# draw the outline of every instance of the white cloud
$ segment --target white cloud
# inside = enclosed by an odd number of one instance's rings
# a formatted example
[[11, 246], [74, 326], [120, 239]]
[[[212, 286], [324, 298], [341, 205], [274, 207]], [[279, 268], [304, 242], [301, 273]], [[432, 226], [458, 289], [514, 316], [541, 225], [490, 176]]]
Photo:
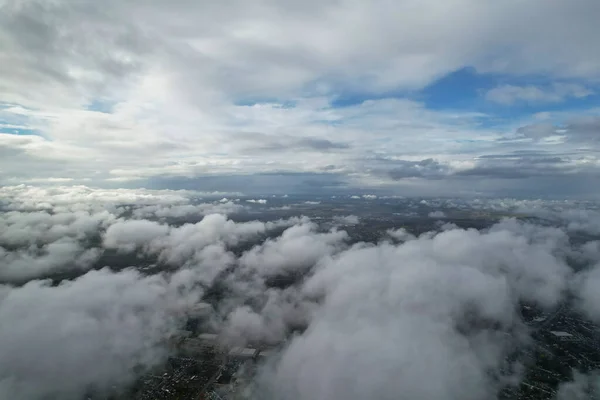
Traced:
[[6, 322], [0, 326], [0, 397], [16, 399], [40, 399], [54, 396], [64, 399], [79, 399], [91, 385], [104, 389], [128, 382], [135, 377], [133, 369], [137, 367], [147, 368], [163, 362], [168, 352], [165, 341], [178, 326], [177, 315], [198, 299], [199, 293], [184, 287], [177, 278], [167, 279], [160, 276], [144, 277], [131, 270], [115, 273], [102, 270], [91, 272], [75, 280], [54, 286], [44, 281], [33, 281], [20, 288], [0, 286], [0, 319]]
[[439, 211], [433, 211], [428, 214], [428, 217], [433, 218], [445, 218], [446, 216], [446, 215], [443, 211]]
[[[172, 1], [168, 7], [156, 1], [107, 2], [101, 7], [89, 0], [75, 4], [61, 1], [49, 3], [34, 0], [21, 4], [6, 3], [0, 22], [0, 37], [3, 43], [0, 88], [0, 125], [30, 130], [34, 135], [0, 134], [0, 181], [5, 184], [64, 181], [99, 184], [144, 185], [157, 179], [211, 177], [282, 172], [343, 175], [349, 186], [362, 187], [364, 182], [390, 190], [399, 184], [379, 174], [389, 165], [377, 157], [395, 156], [409, 162], [432, 159], [454, 172], [453, 165], [473, 163], [474, 154], [505, 148], [493, 140], [511, 133], [482, 128], [480, 112], [432, 111], [423, 103], [406, 99], [380, 99], [340, 108], [331, 103], [348, 93], [375, 95], [409, 90], [410, 94], [463, 67], [507, 75], [543, 75], [558, 83], [548, 88], [524, 85], [499, 98], [553, 101], [558, 98], [584, 97], [592, 91], [585, 85], [598, 77], [600, 59], [594, 57], [596, 29], [593, 1], [586, 0], [574, 8], [565, 0], [550, 5], [538, 0], [519, 6], [511, 2], [495, 5], [469, 0], [410, 2], [309, 2], [299, 7], [265, 0], [250, 5], [239, 2], [203, 7], [184, 1]], [[416, 181], [435, 177], [404, 177], [404, 189], [423, 190]], [[533, 144], [511, 144], [525, 151]]]
[[250, 203], [261, 204], [266, 204], [267, 202], [267, 200], [265, 199], [247, 199], [249, 200], [245, 200]]
[[284, 231], [281, 236], [274, 240], [269, 240], [245, 253], [240, 257], [240, 265], [255, 270], [260, 274], [264, 276], [283, 274], [301, 274], [305, 272], [324, 256], [337, 252], [344, 244], [344, 240], [348, 238], [347, 232], [334, 230], [327, 233], [316, 233], [317, 224], [307, 223], [293, 226]]
[[[396, 398], [401, 391], [408, 398], [449, 399], [473, 399], [494, 397], [500, 385], [487, 372], [499, 369], [511, 344], [525, 339], [524, 330], [513, 310], [519, 300], [533, 301], [545, 307], [552, 307], [561, 299], [569, 278], [569, 268], [552, 254], [558, 244], [553, 234], [543, 238], [528, 226], [508, 221], [486, 234], [471, 230], [452, 229], [433, 236], [429, 235], [398, 245], [358, 246], [322, 260], [303, 288], [305, 295], [323, 299], [322, 305], [312, 316], [309, 327], [302, 335], [293, 338], [272, 370], [266, 370], [263, 383], [268, 393], [282, 399], [313, 399]], [[422, 385], [419, 377], [425, 370], [434, 384]], [[497, 326], [498, 330], [487, 328]]]
[[[277, 343], [296, 332], [259, 381], [262, 395], [285, 399], [344, 398], [396, 398], [400, 389], [409, 398], [453, 399], [494, 397], [502, 382], [495, 381], [489, 372], [499, 372], [512, 346], [526, 343], [529, 336], [516, 310], [521, 300], [551, 309], [573, 290], [578, 307], [592, 319], [598, 320], [597, 267], [573, 276], [565, 257], [577, 256], [592, 267], [598, 260], [597, 243], [592, 241], [582, 246], [570, 244], [566, 231], [593, 231], [593, 227], [572, 225], [588, 216], [567, 212], [570, 207], [582, 209], [584, 202], [550, 201], [432, 199], [407, 205], [506, 212], [527, 209], [551, 216], [562, 225], [556, 228], [506, 219], [485, 230], [461, 229], [452, 224], [417, 237], [401, 229], [387, 231], [392, 240], [350, 245], [345, 230], [326, 230], [305, 218], [237, 223], [223, 215], [208, 214], [200, 222], [174, 226], [164, 221], [136, 219], [135, 210], [171, 210], [168, 200], [180, 199], [174, 207], [189, 205], [191, 193], [166, 191], [110, 191], [47, 189], [37, 192], [29, 187], [10, 188], [12, 211], [5, 213], [11, 239], [24, 249], [0, 251], [2, 261], [26, 260], [29, 279], [57, 264], [54, 260], [86, 258], [93, 263], [95, 247], [85, 247], [85, 237], [101, 234], [105, 248], [121, 249], [139, 257], [153, 255], [174, 268], [170, 275], [143, 276], [130, 269], [120, 272], [94, 271], [56, 286], [44, 281], [32, 281], [20, 287], [0, 286], [0, 315], [5, 322], [0, 329], [0, 397], [41, 399], [48, 395], [78, 398], [89, 383], [104, 389], [132, 378], [135, 364], [149, 367], [161, 362], [165, 354], [164, 340], [178, 327], [178, 318], [203, 294], [193, 288], [210, 286], [219, 275], [229, 295], [216, 304], [211, 326], [220, 332], [223, 342], [240, 345], [255, 342]], [[261, 241], [239, 255], [230, 251], [231, 247], [260, 237]], [[270, 287], [265, 282], [284, 277], [297, 279], [287, 288]], [[71, 199], [89, 198], [95, 212], [81, 210]], [[424, 370], [435, 380], [433, 386], [419, 383]], [[262, 235], [285, 228], [280, 235], [265, 240]], [[98, 211], [101, 204], [116, 212]], [[357, 223], [354, 215], [343, 218]], [[32, 233], [16, 235], [26, 228]], [[117, 198], [126, 199], [127, 209]], [[590, 213], [593, 204], [584, 203]]]

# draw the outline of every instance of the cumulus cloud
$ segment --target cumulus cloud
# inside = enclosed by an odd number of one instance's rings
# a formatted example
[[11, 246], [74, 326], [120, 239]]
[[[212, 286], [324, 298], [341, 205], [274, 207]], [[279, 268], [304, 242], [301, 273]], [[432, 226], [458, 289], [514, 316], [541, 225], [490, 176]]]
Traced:
[[305, 223], [299, 225], [295, 225], [285, 230], [279, 237], [274, 240], [269, 239], [262, 244], [243, 254], [239, 261], [242, 266], [255, 270], [263, 276], [294, 273], [302, 273], [312, 266], [321, 258], [338, 251], [348, 237], [345, 231], [332, 230], [326, 233], [316, 233], [317, 224], [311, 223]]
[[433, 211], [429, 213], [428, 212], [428, 217], [433, 218], [445, 218], [446, 216], [446, 215], [443, 211], [439, 211], [439, 210], [437, 211]]
[[134, 369], [140, 367], [144, 369], [161, 363], [167, 355], [166, 341], [178, 326], [178, 316], [201, 295], [185, 285], [184, 277], [143, 276], [132, 270], [114, 273], [105, 269], [91, 272], [75, 280], [55, 286], [45, 281], [33, 281], [21, 287], [0, 286], [0, 320], [7, 322], [0, 325], [1, 344], [0, 349], [0, 394], [3, 398], [20, 399], [41, 399], [54, 396], [64, 399], [79, 399], [89, 389], [108, 390], [113, 386], [130, 382], [135, 377]]
[[56, 272], [67, 271], [71, 269], [78, 269], [85, 270], [92, 266], [98, 259], [102, 253], [102, 249], [94, 248], [85, 249], [77, 242], [71, 239], [65, 238], [38, 247], [32, 246], [14, 251], [11, 251], [0, 247], [0, 281], [19, 281], [26, 280], [44, 275], [51, 272]]
[[231, 201], [214, 203], [188, 204], [183, 205], [163, 206], [154, 205], [152, 206], [146, 206], [138, 208], [133, 211], [133, 216], [139, 218], [159, 218], [163, 219], [168, 218], [184, 218], [196, 216], [201, 216], [209, 214], [230, 214], [237, 213], [243, 210], [244, 207]]
[[267, 202], [267, 200], [265, 199], [247, 199], [249, 200], [245, 200], [250, 203], [261, 204], [266, 204]]
[[[545, 307], [552, 307], [559, 301], [566, 286], [569, 268], [552, 253], [556, 242], [553, 238], [531, 237], [525, 226], [509, 222], [487, 233], [456, 229], [394, 245], [389, 244], [352, 248], [322, 262], [303, 288], [308, 295], [325, 297], [323, 303], [313, 316], [308, 330], [302, 335], [292, 339], [274, 368], [265, 372], [265, 390], [274, 398], [314, 399], [395, 398], [402, 392], [407, 398], [454, 399], [476, 399], [493, 397], [501, 384], [485, 371], [499, 371], [505, 354], [515, 343], [525, 339], [515, 309], [519, 300], [534, 301]], [[434, 384], [421, 385], [423, 370]]]
[[[7, 281], [29, 279], [54, 273], [75, 270], [82, 272], [93, 266], [103, 252], [99, 245], [100, 236], [104, 235], [106, 248], [130, 251], [146, 246], [153, 240], [166, 235], [170, 232], [170, 226], [149, 221], [144, 218], [164, 220], [170, 218], [199, 217], [216, 212], [223, 214], [238, 212], [244, 208], [232, 202], [218, 203], [195, 203], [198, 192], [164, 190], [160, 191], [118, 189], [114, 190], [88, 188], [83, 186], [48, 188], [38, 188], [22, 185], [15, 187], [2, 187], [0, 191], [3, 195], [4, 208], [9, 211], [0, 213], [0, 257], [2, 261], [0, 268], [0, 279]], [[125, 224], [124, 216], [137, 219], [128, 219]]]
[[394, 239], [398, 241], [404, 242], [404, 241], [416, 239], [416, 236], [410, 233], [404, 228], [400, 228], [396, 229], [391, 229], [387, 231], [387, 234]]
[[598, 292], [598, 288], [600, 284], [600, 264], [598, 264], [593, 266], [593, 267], [578, 274], [574, 282], [574, 286], [573, 291], [577, 300], [577, 307], [589, 318], [597, 323], [600, 322], [600, 295]]

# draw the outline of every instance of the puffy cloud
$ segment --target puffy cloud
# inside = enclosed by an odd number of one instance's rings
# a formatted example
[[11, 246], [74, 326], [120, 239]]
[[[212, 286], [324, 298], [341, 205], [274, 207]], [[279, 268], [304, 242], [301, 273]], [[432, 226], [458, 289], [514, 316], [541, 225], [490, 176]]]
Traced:
[[445, 218], [446, 216], [446, 215], [443, 211], [439, 211], [439, 210], [437, 211], [433, 211], [429, 213], [428, 212], [428, 217], [433, 218]]
[[[313, 315], [308, 329], [301, 335], [292, 339], [274, 368], [265, 372], [263, 389], [275, 398], [313, 399], [396, 398], [400, 392], [407, 398], [449, 399], [476, 399], [494, 397], [500, 385], [486, 371], [493, 370], [498, 372], [509, 349], [526, 338], [515, 309], [519, 300], [533, 301], [550, 308], [557, 303], [566, 287], [569, 269], [553, 252], [556, 241], [518, 224], [509, 222], [486, 233], [470, 230], [452, 229], [433, 236], [428, 235], [399, 245], [385, 244], [352, 248], [322, 261], [303, 289], [309, 296], [323, 296], [323, 303]], [[434, 384], [423, 385], [421, 378], [425, 372]]]
[[105, 228], [116, 220], [115, 216], [106, 211], [91, 214], [85, 211], [50, 213], [43, 211], [29, 213], [12, 211], [0, 214], [0, 243], [15, 246], [52, 242], [64, 238], [71, 238], [81, 240], [96, 234], [100, 229]]
[[[213, 212], [237, 212], [243, 208], [231, 202], [191, 204], [199, 193], [180, 191], [117, 190], [95, 189], [84, 187], [35, 188], [24, 186], [0, 188], [5, 196], [6, 208], [13, 211], [0, 213], [0, 257], [2, 261], [0, 268], [0, 279], [7, 281], [18, 281], [70, 270], [81, 272], [93, 266], [103, 252], [98, 243], [103, 234], [105, 247], [129, 251], [149, 245], [152, 240], [168, 235], [171, 228], [167, 225], [145, 220], [125, 220], [118, 217], [128, 215], [137, 218], [156, 218], [161, 219], [194, 215], [200, 216]], [[208, 252], [205, 257], [215, 257], [214, 253]]]
[[391, 229], [386, 232], [389, 236], [398, 241], [403, 242], [409, 240], [417, 239], [415, 238], [417, 237], [410, 233], [404, 228], [400, 228], [396, 229]]
[[197, 216], [201, 216], [209, 214], [233, 214], [241, 211], [245, 208], [228, 200], [227, 202], [192, 204], [165, 206], [158, 206], [158, 205], [139, 207], [133, 211], [133, 215], [138, 218], [159, 218], [163, 219], [168, 218], [183, 218]]
[[245, 200], [250, 203], [261, 204], [266, 204], [267, 202], [267, 200], [265, 199], [247, 199], [249, 200]]
[[[600, 284], [600, 263], [578, 274], [573, 284], [573, 291], [577, 300], [577, 305], [580, 310], [592, 320], [596, 322], [600, 322], [600, 295], [598, 292], [598, 288]], [[598, 259], [595, 260], [597, 263]]]
[[43, 245], [40, 247], [32, 246], [14, 251], [10, 251], [0, 247], [0, 263], [3, 265], [0, 268], [0, 281], [20, 281], [38, 277], [49, 273], [65, 271], [72, 269], [78, 269], [85, 270], [91, 267], [98, 259], [102, 253], [102, 249], [94, 248], [85, 249], [77, 242], [71, 239], [66, 238], [57, 240], [51, 243]]
[[18, 288], [0, 285], [0, 319], [5, 322], [0, 327], [0, 394], [3, 398], [22, 399], [41, 399], [54, 396], [64, 399], [80, 399], [88, 389], [108, 390], [113, 386], [130, 382], [135, 377], [134, 368], [143, 370], [163, 362], [167, 354], [166, 341], [178, 326], [179, 316], [201, 295], [183, 284], [182, 277], [167, 278], [159, 275], [144, 277], [132, 270], [113, 273], [105, 269], [90, 272], [80, 278], [54, 286], [45, 281], [34, 281]]
[[4, 209], [25, 211], [40, 210], [47, 210], [71, 212], [76, 211], [105, 210], [116, 211], [116, 206], [122, 205], [137, 206], [157, 206], [172, 207], [178, 205], [185, 205], [202, 196], [218, 196], [224, 194], [215, 192], [210, 193], [184, 190], [151, 190], [138, 188], [134, 189], [115, 189], [95, 188], [81, 185], [77, 186], [53, 186], [45, 187], [41, 186], [20, 185], [16, 186], [5, 186], [0, 189]]
[[269, 239], [259, 246], [253, 248], [241, 256], [240, 265], [255, 270], [263, 276], [294, 274], [303, 273], [320, 259], [339, 250], [343, 245], [348, 236], [346, 232], [334, 230], [326, 233], [316, 233], [317, 224], [311, 223], [305, 223], [290, 227], [283, 232], [281, 236], [273, 240]]
[[103, 235], [103, 245], [107, 248], [115, 248], [127, 252], [132, 252], [137, 248], [147, 245], [152, 241], [166, 236], [171, 228], [167, 225], [145, 220], [129, 220], [118, 222], [110, 226]]

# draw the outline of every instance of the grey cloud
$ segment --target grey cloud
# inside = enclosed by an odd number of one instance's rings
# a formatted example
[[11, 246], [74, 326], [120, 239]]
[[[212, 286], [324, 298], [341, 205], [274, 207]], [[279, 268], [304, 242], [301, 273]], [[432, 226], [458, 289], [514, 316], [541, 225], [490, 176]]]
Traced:
[[428, 217], [433, 218], [446, 218], [446, 214], [442, 211], [433, 211], [428, 214]]
[[404, 242], [408, 240], [413, 240], [417, 238], [412, 234], [408, 232], [405, 228], [399, 228], [397, 229], [391, 229], [386, 232], [389, 236], [396, 240], [400, 242]]
[[575, 371], [574, 372], [573, 380], [569, 382], [563, 383], [559, 386], [556, 396], [556, 400], [577, 400], [596, 399], [600, 398], [600, 378], [598, 375], [598, 371], [593, 371], [589, 374], [585, 374]]
[[485, 93], [486, 100], [505, 105], [511, 105], [518, 102], [537, 103], [554, 103], [563, 101], [570, 97], [575, 98], [585, 98], [595, 93], [582, 85], [571, 83], [556, 83], [548, 87], [540, 87], [532, 85], [523, 86], [507, 85], [502, 85], [491, 89]]
[[574, 285], [573, 291], [576, 297], [578, 308], [593, 321], [597, 323], [600, 322], [600, 295], [598, 292], [598, 288], [600, 284], [600, 264], [597, 264], [590, 269], [582, 272], [577, 276]]
[[[57, 102], [76, 102], [76, 91], [92, 90], [100, 97], [104, 88], [109, 82], [116, 83], [140, 70], [142, 62], [141, 56], [150, 54], [150, 43], [143, 33], [132, 24], [125, 21], [112, 6], [100, 6], [92, 2], [84, 2], [77, 4], [65, 2], [42, 2], [38, 1], [16, 2], [9, 1], [2, 5], [3, 11], [0, 20], [0, 34], [5, 40], [4, 56], [6, 61], [2, 66], [2, 79], [0, 86], [8, 97], [3, 100], [20, 103], [34, 100], [42, 105], [44, 98], [52, 98]], [[22, 91], [25, 86], [30, 94], [26, 96]]]
[[587, 175], [595, 176], [600, 173], [595, 167], [583, 163], [577, 164], [578, 158], [571, 158], [559, 156], [530, 154], [514, 154], [510, 155], [502, 155], [496, 156], [490, 155], [476, 158], [476, 164], [471, 168], [458, 171], [454, 174], [460, 177], [479, 176], [504, 179], [523, 179], [532, 177], [557, 176], [565, 176], [572, 175], [581, 177]]
[[556, 135], [560, 136], [564, 136], [565, 140], [575, 142], [597, 142], [600, 137], [600, 117], [594, 116], [581, 116], [572, 118], [563, 125], [553, 125], [548, 123], [527, 125], [517, 129], [517, 133], [526, 137], [532, 138], [537, 140]]
[[244, 134], [238, 133], [236, 138], [248, 143], [244, 146], [246, 151], [281, 151], [285, 150], [298, 151], [307, 151], [324, 152], [348, 149], [351, 147], [348, 143], [332, 141], [332, 140], [316, 137], [299, 137], [281, 134], [276, 136], [259, 133], [250, 133]]
[[345, 143], [333, 142], [329, 140], [325, 139], [315, 138], [305, 138], [298, 140], [296, 144], [301, 147], [304, 147], [316, 150], [325, 150], [342, 149], [346, 149], [350, 147], [349, 145]]
[[398, 180], [406, 178], [430, 178], [435, 179], [443, 177], [450, 173], [450, 169], [446, 166], [433, 159], [430, 158], [419, 161], [393, 160], [385, 160], [384, 164], [388, 164], [390, 168], [388, 172], [389, 176], [394, 180]]
[[[310, 2], [301, 7], [264, 1], [252, 6], [236, 1], [207, 7], [180, 0], [168, 5], [153, 1], [106, 2], [101, 6], [93, 2], [76, 3], [62, 2], [46, 3], [31, 1], [23, 4], [10, 2], [4, 6], [2, 33], [9, 44], [11, 62], [5, 63], [7, 81], [35, 83], [40, 88], [46, 79], [51, 84], [65, 81], [101, 91], [91, 75], [100, 74], [103, 81], [134, 75], [137, 70], [153, 61], [172, 72], [180, 89], [193, 99], [215, 86], [232, 96], [267, 97], [302, 89], [312, 82], [327, 79], [330, 87], [347, 85], [381, 91], [397, 87], [419, 87], [442, 75], [467, 65], [473, 65], [480, 70], [513, 73], [551, 72], [558, 76], [596, 77], [598, 60], [590, 57], [595, 29], [596, 4], [585, 0], [575, 10], [566, 2], [557, 2], [545, 7], [538, 0], [524, 8], [508, 3], [494, 8], [474, 2], [463, 7], [450, 5], [442, 21], [431, 3], [412, 8], [403, 3], [378, 2], [365, 6], [346, 1], [334, 3]], [[229, 33], [246, 22], [270, 35], [238, 36]], [[90, 73], [79, 76], [69, 72], [69, 67], [74, 65]], [[424, 26], [433, 26], [437, 26], [426, 35], [414, 35]], [[450, 39], [451, 46], [442, 46], [439, 38]], [[559, 90], [580, 93], [564, 85]], [[399, 25], [393, 15], [402, 17], [403, 23]], [[512, 29], [507, 35], [506, 27], [510, 22]], [[577, 41], [579, 46], [563, 45]], [[452, 21], [460, 21], [461, 30]], [[17, 87], [11, 85], [12, 92], [18, 92]], [[413, 56], [424, 49], [421, 57]], [[86, 21], [85, 29], [78, 21]], [[194, 44], [193, 39], [205, 39]]]
[[33, 245], [24, 249], [10, 251], [0, 246], [0, 280], [5, 282], [29, 280], [53, 272], [59, 272], [74, 268], [75, 269], [87, 270], [96, 262], [102, 253], [102, 249], [94, 248], [85, 249], [76, 241], [68, 238], [64, 238], [38, 247]]

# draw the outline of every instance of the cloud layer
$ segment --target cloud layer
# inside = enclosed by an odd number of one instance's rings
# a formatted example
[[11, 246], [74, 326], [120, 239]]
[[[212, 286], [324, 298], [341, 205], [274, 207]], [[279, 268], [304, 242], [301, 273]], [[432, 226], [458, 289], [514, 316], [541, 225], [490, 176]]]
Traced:
[[[183, 325], [187, 314], [217, 281], [224, 295], [214, 302], [210, 325], [227, 344], [283, 343], [281, 351], [267, 362], [256, 379], [260, 396], [267, 399], [310, 399], [397, 398], [400, 390], [407, 399], [480, 399], [494, 397], [502, 386], [519, 381], [518, 368], [506, 355], [530, 342], [528, 330], [519, 313], [521, 301], [550, 310], [574, 294], [576, 307], [593, 321], [600, 321], [597, 293], [600, 252], [597, 248], [597, 226], [590, 222], [598, 215], [594, 209], [574, 212], [561, 203], [499, 200], [464, 203], [433, 199], [416, 202], [451, 214], [460, 210], [530, 210], [555, 226], [505, 219], [484, 230], [464, 229], [448, 223], [439, 230], [413, 235], [402, 229], [391, 230], [380, 242], [354, 243], [344, 229], [362, 221], [351, 215], [335, 219], [333, 228], [302, 216], [270, 221], [236, 222], [221, 214], [200, 215], [199, 222], [180, 224], [177, 219], [143, 218], [136, 211], [179, 197], [181, 205], [198, 195], [186, 192], [102, 190], [80, 188], [37, 192], [32, 187], [6, 188], [8, 212], [1, 214], [7, 230], [2, 239], [5, 259], [21, 257], [20, 264], [2, 264], [0, 271], [4, 280], [21, 277], [19, 284], [0, 284], [0, 394], [15, 399], [40, 399], [50, 396], [76, 400], [88, 390], [106, 390], [131, 382], [141, 372], [163, 362], [168, 353], [167, 340]], [[83, 251], [116, 252], [122, 257], [132, 254], [135, 268], [117, 269], [103, 268], [93, 258], [84, 266], [77, 263]], [[58, 282], [38, 279], [54, 269], [75, 272], [72, 278]], [[164, 266], [164, 272], [143, 272], [147, 259]], [[578, 390], [578, 379], [558, 390], [560, 395]], [[577, 258], [581, 272], [573, 270], [566, 261]], [[84, 193], [94, 201], [82, 204], [77, 193]], [[65, 239], [78, 251], [63, 250]], [[421, 385], [422, 376], [430, 376], [432, 384]], [[586, 238], [575, 243], [569, 235]], [[28, 255], [34, 245], [40, 254]], [[371, 202], [376, 199], [347, 200]]]

